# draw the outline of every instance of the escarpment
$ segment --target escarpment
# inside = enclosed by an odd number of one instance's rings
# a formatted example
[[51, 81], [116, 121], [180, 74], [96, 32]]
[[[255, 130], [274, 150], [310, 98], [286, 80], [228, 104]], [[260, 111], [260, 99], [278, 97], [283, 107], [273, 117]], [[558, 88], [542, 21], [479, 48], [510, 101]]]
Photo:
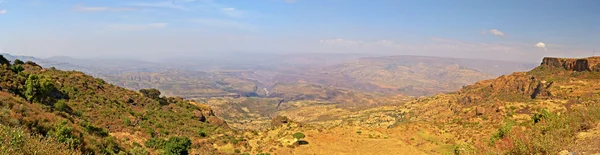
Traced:
[[600, 72], [600, 57], [576, 58], [561, 58], [545, 57], [540, 66], [528, 72], [517, 72], [510, 75], [501, 76], [496, 79], [481, 81], [469, 86], [465, 87], [456, 93], [461, 94], [457, 101], [465, 105], [483, 103], [492, 103], [498, 101], [526, 101], [532, 99], [550, 99], [563, 98], [573, 96], [589, 96], [589, 93], [579, 94], [571, 92], [573, 88], [556, 86], [556, 82], [560, 82], [564, 85], [573, 85], [582, 81], [578, 80], [568, 80], [579, 77], [594, 78], [595, 73]]
[[571, 71], [589, 71], [600, 72], [600, 57], [577, 58], [563, 58], [545, 57], [540, 65], [544, 66], [556, 68], [562, 68]]

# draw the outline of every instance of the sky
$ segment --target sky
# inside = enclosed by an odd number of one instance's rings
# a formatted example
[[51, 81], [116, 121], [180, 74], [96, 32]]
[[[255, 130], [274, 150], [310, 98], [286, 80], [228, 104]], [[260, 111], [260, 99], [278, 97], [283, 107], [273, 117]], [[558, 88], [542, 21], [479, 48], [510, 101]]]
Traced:
[[269, 53], [283, 54], [292, 53], [350, 53], [396, 55], [416, 55], [539, 62], [545, 56], [568, 57], [585, 57], [594, 55], [595, 48], [600, 56], [600, 1], [594, 0], [567, 1], [563, 0], [504, 0], [500, 1], [484, 0], [338, 0], [0, 0], [0, 53], [41, 57], [68, 56], [79, 58], [110, 57], [135, 58], [145, 60], [157, 60], [163, 58], [195, 58], [214, 53], [226, 52]]

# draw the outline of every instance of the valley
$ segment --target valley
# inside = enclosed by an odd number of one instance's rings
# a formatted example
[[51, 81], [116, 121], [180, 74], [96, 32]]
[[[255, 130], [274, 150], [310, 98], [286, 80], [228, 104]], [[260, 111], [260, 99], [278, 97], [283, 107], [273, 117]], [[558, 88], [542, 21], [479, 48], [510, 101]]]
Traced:
[[[434, 67], [443, 70], [454, 70], [451, 75], [446, 74], [430, 81], [456, 79], [451, 81], [468, 83], [476, 75], [484, 80], [462, 87], [458, 90], [446, 93], [439, 87], [430, 90], [440, 91], [436, 95], [418, 96], [393, 90], [379, 91], [341, 85], [325, 85], [323, 81], [314, 81], [298, 79], [278, 83], [268, 88], [268, 92], [257, 88], [268, 85], [233, 74], [219, 74], [215, 72], [199, 72], [173, 71], [166, 73], [145, 73], [148, 78], [127, 78], [129, 83], [143, 85], [140, 91], [130, 90], [133, 84], [121, 89], [122, 83], [112, 83], [74, 71], [64, 71], [39, 66], [33, 62], [2, 64], [2, 81], [0, 81], [3, 111], [2, 135], [26, 134], [27, 140], [34, 137], [41, 138], [48, 152], [66, 151], [107, 154], [123, 152], [147, 154], [163, 153], [172, 149], [162, 145], [170, 142], [175, 137], [183, 136], [190, 141], [183, 144], [191, 154], [258, 154], [262, 153], [279, 154], [384, 154], [388, 152], [400, 152], [408, 154], [527, 154], [536, 153], [553, 154], [561, 152], [584, 154], [599, 153], [595, 146], [600, 138], [596, 133], [600, 130], [600, 109], [598, 105], [600, 90], [595, 81], [600, 79], [598, 57], [578, 59], [545, 58], [539, 66], [527, 72], [515, 72], [487, 80], [495, 75], [455, 64], [445, 67], [444, 63], [429, 67], [418, 61], [411, 74], [405, 74], [402, 68], [408, 68], [406, 64], [389, 73], [395, 73], [397, 77], [423, 75], [430, 78]], [[53, 86], [47, 95], [40, 98], [28, 98], [29, 86], [34, 75]], [[347, 71], [331, 65], [343, 75], [363, 77], [374, 83], [379, 81], [363, 74], [360, 68], [375, 68], [359, 61], [351, 66], [364, 65]], [[3, 141], [9, 147], [0, 149], [4, 152], [35, 150], [35, 146], [26, 145]], [[302, 133], [303, 145], [291, 135]], [[230, 93], [234, 96], [208, 96], [224, 92]], [[376, 69], [365, 69], [380, 74], [390, 74]], [[180, 87], [163, 87], [177, 81]], [[415, 70], [428, 70], [421, 74]], [[455, 87], [446, 86], [449, 92]], [[425, 88], [424, 84], [412, 86]], [[187, 100], [176, 95], [181, 93]], [[410, 58], [415, 60], [432, 58]], [[364, 61], [378, 64], [369, 59]], [[39, 89], [42, 96], [45, 89]], [[159, 88], [156, 92], [149, 88]]]

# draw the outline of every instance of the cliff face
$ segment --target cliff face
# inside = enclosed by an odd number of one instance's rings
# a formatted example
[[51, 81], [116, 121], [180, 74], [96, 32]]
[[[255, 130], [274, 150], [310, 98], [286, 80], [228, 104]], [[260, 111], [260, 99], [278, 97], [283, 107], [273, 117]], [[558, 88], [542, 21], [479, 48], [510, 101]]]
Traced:
[[561, 58], [545, 57], [541, 65], [546, 66], [558, 68], [563, 68], [570, 71], [591, 71], [600, 72], [600, 57], [593, 57], [576, 59], [574, 58]]

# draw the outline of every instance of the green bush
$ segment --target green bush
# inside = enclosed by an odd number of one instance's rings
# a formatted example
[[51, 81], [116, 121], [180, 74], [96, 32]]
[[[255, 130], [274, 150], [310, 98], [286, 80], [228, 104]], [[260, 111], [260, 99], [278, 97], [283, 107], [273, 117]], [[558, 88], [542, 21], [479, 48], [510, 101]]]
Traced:
[[13, 65], [21, 65], [25, 64], [22, 60], [18, 59], [16, 59], [13, 61]]
[[152, 99], [157, 100], [160, 98], [161, 92], [157, 89], [151, 88], [153, 89], [140, 89], [139, 92], [143, 94], [145, 96]]
[[123, 121], [125, 125], [130, 126], [131, 126], [132, 123], [131, 122], [128, 118], [124, 118]]
[[73, 148], [77, 147], [81, 143], [79, 139], [72, 134], [73, 130], [73, 128], [69, 126], [68, 126], [64, 123], [61, 124], [56, 126], [55, 126], [54, 130], [53, 130], [48, 134], [55, 138], [60, 142], [65, 143], [71, 147]]
[[191, 141], [189, 138], [185, 137], [172, 137], [167, 140], [160, 138], [152, 138], [146, 141], [145, 144], [146, 147], [156, 149], [161, 149], [163, 150], [162, 154], [173, 155], [186, 155], [189, 153], [188, 150], [191, 146]]
[[109, 135], [107, 130], [103, 128], [97, 127], [93, 125], [88, 122], [84, 122], [80, 125], [83, 126], [85, 131], [91, 134], [103, 137], [107, 137]]
[[63, 100], [61, 100], [57, 101], [54, 105], [54, 108], [57, 110], [65, 112], [67, 112], [67, 111], [69, 108], [68, 104]]
[[187, 155], [188, 153], [188, 149], [189, 149], [191, 145], [191, 141], [189, 138], [185, 137], [171, 137], [166, 143], [164, 147], [165, 154], [172, 155]]
[[490, 145], [494, 145], [496, 141], [501, 139], [508, 135], [510, 132], [514, 124], [514, 122], [509, 120], [503, 125], [491, 136], [490, 141]]
[[162, 149], [166, 142], [164, 139], [160, 138], [151, 138], [147, 140], [144, 144], [147, 148], [160, 149]]
[[148, 155], [150, 154], [148, 150], [144, 148], [138, 147], [136, 147], [134, 148], [130, 150], [129, 149], [129, 154], [132, 155]]
[[11, 71], [13, 71], [13, 72], [18, 74], [19, 73], [25, 70], [21, 65], [14, 65], [10, 67]]
[[293, 134], [293, 137], [298, 140], [305, 138], [305, 135], [304, 134], [300, 132], [297, 132]]
[[202, 137], [206, 137], [209, 135], [203, 130], [205, 129], [199, 129], [198, 132], [199, 136]]

